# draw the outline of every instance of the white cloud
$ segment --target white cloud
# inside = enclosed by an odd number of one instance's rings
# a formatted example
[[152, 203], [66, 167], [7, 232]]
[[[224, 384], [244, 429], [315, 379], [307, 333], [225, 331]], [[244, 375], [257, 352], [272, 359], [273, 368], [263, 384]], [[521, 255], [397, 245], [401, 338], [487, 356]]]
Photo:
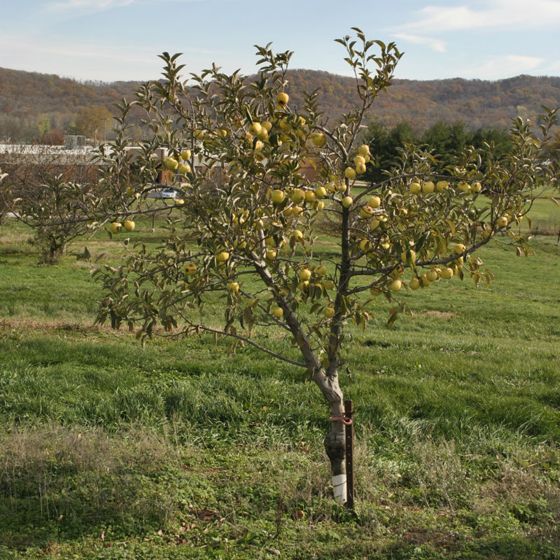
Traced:
[[183, 74], [187, 78], [189, 71], [197, 72], [209, 65], [214, 57], [222, 57], [224, 53], [180, 44], [176, 41], [170, 45], [150, 44], [146, 43], [141, 46], [97, 43], [85, 41], [71, 41], [65, 38], [13, 34], [0, 36], [0, 67], [10, 68], [56, 74], [83, 80], [100, 80], [105, 81], [154, 79], [160, 75], [162, 62], [156, 55], [166, 49], [172, 52], [184, 52], [183, 62], [188, 65]]
[[93, 12], [105, 10], [113, 8], [123, 7], [139, 3], [139, 2], [156, 4], [165, 2], [170, 3], [188, 3], [201, 2], [205, 0], [51, 0], [47, 5], [50, 10], [62, 12], [83, 11]]
[[493, 80], [501, 79], [510, 77], [533, 71], [540, 67], [544, 61], [542, 58], [522, 55], [512, 55], [508, 55], [491, 57], [482, 62], [475, 67], [465, 69], [459, 74], [463, 77], [468, 78], [475, 78]]
[[97, 11], [117, 7], [127, 6], [134, 3], [137, 0], [61, 0], [49, 4], [49, 7], [55, 10], [59, 10], [63, 11], [70, 10], [88, 10]]
[[393, 35], [398, 39], [415, 44], [423, 45], [427, 46], [436, 52], [442, 53], [446, 51], [446, 43], [440, 39], [407, 33], [400, 32]]
[[464, 5], [450, 6], [435, 6], [429, 5], [418, 11], [418, 20], [401, 25], [398, 32], [423, 33], [437, 33], [461, 30], [511, 28], [540, 28], [560, 24], [560, 0], [484, 0], [479, 7], [471, 7], [467, 1]]

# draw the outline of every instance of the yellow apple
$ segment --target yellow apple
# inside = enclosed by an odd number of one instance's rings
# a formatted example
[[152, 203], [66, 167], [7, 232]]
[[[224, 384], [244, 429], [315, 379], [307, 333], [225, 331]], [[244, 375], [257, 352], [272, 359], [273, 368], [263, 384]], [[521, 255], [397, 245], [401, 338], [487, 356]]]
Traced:
[[261, 152], [264, 147], [264, 143], [260, 140], [255, 141], [254, 150], [256, 152]]
[[271, 199], [275, 204], [279, 204], [283, 202], [285, 198], [285, 192], [279, 189], [275, 189], [271, 191]]
[[175, 159], [171, 157], [166, 157], [163, 159], [163, 163], [166, 169], [173, 171], [174, 171], [178, 168], [179, 164], [176, 159]]
[[413, 290], [417, 290], [420, 286], [420, 281], [418, 277], [414, 276], [410, 281], [409, 283], [409, 287]]
[[319, 186], [314, 190], [316, 198], [321, 199], [326, 197], [328, 193], [326, 188], [323, 186]]
[[422, 188], [422, 186], [417, 182], [412, 182], [409, 187], [409, 191], [413, 194], [418, 194], [421, 192]]
[[229, 252], [225, 251], [222, 251], [216, 255], [216, 260], [218, 264], [223, 264], [227, 262], [229, 260], [230, 256]]
[[439, 277], [438, 273], [435, 269], [431, 269], [431, 270], [427, 272], [427, 277], [430, 282], [433, 282], [439, 279]]
[[453, 269], [449, 267], [446, 267], [442, 269], [440, 274], [441, 278], [446, 279], [450, 279], [453, 277], [454, 273]]
[[441, 180], [436, 183], [436, 190], [439, 192], [441, 192], [448, 189], [449, 185], [449, 184], [447, 181]]
[[190, 159], [192, 154], [191, 151], [192, 150], [186, 149], [182, 151], [180, 155], [181, 159], [185, 160], [189, 160]]
[[327, 141], [326, 136], [321, 132], [315, 132], [311, 134], [310, 139], [313, 144], [314, 145], [319, 148], [321, 148], [325, 146]]
[[190, 275], [191, 275], [195, 274], [197, 270], [197, 266], [196, 263], [192, 262], [190, 262], [186, 264], [184, 268], [185, 274]]
[[283, 92], [282, 92], [277, 95], [277, 101], [280, 106], [285, 106], [288, 104], [289, 100], [289, 96], [287, 93]]
[[305, 192], [304, 190], [299, 188], [295, 188], [292, 192], [290, 197], [292, 201], [293, 202], [297, 204], [301, 202], [305, 199]]
[[364, 166], [365, 168], [366, 162], [366, 161], [364, 157], [360, 155], [356, 155], [353, 160], [356, 167]]
[[496, 224], [499, 228], [503, 228], [507, 226], [508, 224], [508, 217], [506, 216], [502, 216], [497, 220]]
[[232, 282], [228, 282], [227, 287], [228, 291], [235, 294], [239, 293], [240, 289], [240, 287], [239, 283], [235, 281], [230, 281]]
[[284, 314], [284, 312], [282, 308], [278, 306], [274, 306], [271, 309], [271, 313], [274, 318], [279, 319], [283, 318]]
[[374, 209], [379, 207], [381, 204], [381, 200], [379, 196], [373, 196], [368, 199], [368, 206]]
[[124, 229], [129, 232], [130, 232], [134, 231], [135, 227], [135, 222], [131, 220], [125, 220], [123, 223]]
[[344, 176], [348, 179], [350, 180], [354, 180], [356, 177], [356, 171], [351, 167], [347, 167], [344, 172]]
[[369, 156], [371, 156], [370, 149], [369, 145], [365, 144], [362, 145], [358, 147], [357, 153], [364, 158], [366, 158]]
[[475, 182], [472, 186], [472, 191], [476, 193], [480, 193], [482, 190], [482, 186], [480, 182]]
[[292, 238], [297, 241], [302, 241], [304, 237], [303, 233], [299, 230], [298, 231], [297, 229], [292, 232]]
[[454, 248], [454, 252], [458, 255], [460, 255], [464, 253], [466, 249], [465, 245], [460, 243], [457, 243]]
[[431, 181], [424, 181], [422, 184], [422, 191], [424, 194], [428, 194], [433, 193], [435, 189], [435, 184]]
[[389, 285], [389, 289], [392, 291], [396, 292], [400, 290], [402, 287], [402, 281], [399, 279], [394, 279]]
[[114, 222], [112, 223], [111, 224], [110, 229], [112, 233], [118, 233], [121, 231], [122, 225], [122, 224], [118, 222]]
[[366, 219], [372, 216], [374, 212], [374, 209], [369, 206], [363, 206], [360, 210], [360, 217], [364, 219]]
[[271, 122], [269, 121], [265, 121], [262, 123], [262, 127], [269, 133], [273, 126]]
[[308, 281], [311, 279], [312, 273], [308, 268], [304, 268], [299, 271], [299, 279], [302, 281]]
[[249, 129], [250, 133], [251, 133], [256, 136], [257, 136], [261, 133], [262, 129], [262, 124], [261, 126], [260, 122], [254, 122], [250, 125]]
[[183, 175], [191, 172], [191, 166], [187, 163], [180, 163], [177, 168], [178, 173], [183, 174]]
[[316, 198], [315, 193], [312, 191], [305, 191], [305, 201], [309, 203], [314, 202]]
[[345, 208], [349, 208], [353, 203], [353, 201], [352, 197], [348, 196], [347, 196], [343, 198], [341, 202], [343, 207]]

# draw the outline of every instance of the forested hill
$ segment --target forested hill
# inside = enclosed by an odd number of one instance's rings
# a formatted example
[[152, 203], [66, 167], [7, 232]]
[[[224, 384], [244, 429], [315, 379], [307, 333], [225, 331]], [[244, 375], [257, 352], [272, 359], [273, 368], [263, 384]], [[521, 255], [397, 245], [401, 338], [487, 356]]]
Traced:
[[[410, 121], [417, 129], [423, 129], [437, 121], [463, 121], [471, 128], [507, 126], [516, 113], [533, 117], [543, 105], [550, 107], [560, 105], [560, 77], [541, 77], [519, 76], [514, 78], [492, 82], [488, 81], [456, 79], [423, 81], [396, 80], [391, 88], [379, 97], [369, 118], [391, 125], [403, 121]], [[138, 84], [133, 82], [98, 83], [80, 82], [55, 76], [0, 68], [0, 138], [27, 139], [38, 131], [59, 130], [66, 132], [76, 132], [76, 117], [84, 108], [105, 107], [112, 111], [115, 104], [124, 96], [130, 97]], [[334, 120], [343, 112], [351, 108], [355, 99], [354, 79], [317, 71], [295, 70], [289, 73], [289, 90], [293, 104], [302, 104], [304, 91], [320, 90], [321, 106], [326, 116]]]
[[[471, 128], [490, 127], [507, 127], [517, 114], [530, 117], [542, 112], [542, 106], [553, 107], [560, 106], [560, 77], [535, 77], [524, 75], [508, 79], [495, 81], [455, 79], [422, 81], [410, 80], [395, 80], [392, 86], [380, 95], [372, 110], [371, 118], [390, 125], [409, 120], [417, 129], [424, 129], [438, 121], [456, 122], [463, 121]], [[322, 72], [300, 70], [291, 72], [290, 80], [292, 94], [297, 97], [301, 91], [319, 89], [321, 96], [321, 104], [327, 114], [337, 115], [350, 109], [355, 98], [353, 79]]]

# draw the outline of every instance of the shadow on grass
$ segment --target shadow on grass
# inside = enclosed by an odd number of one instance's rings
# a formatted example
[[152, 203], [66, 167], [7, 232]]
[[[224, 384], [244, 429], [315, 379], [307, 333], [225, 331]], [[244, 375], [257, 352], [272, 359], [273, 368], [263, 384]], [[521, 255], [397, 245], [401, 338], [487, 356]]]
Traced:
[[111, 438], [99, 430], [83, 430], [55, 427], [49, 428], [16, 430], [2, 436], [0, 456], [0, 546], [11, 548], [42, 547], [53, 541], [73, 539], [84, 536], [98, 536], [108, 527], [117, 528], [122, 535], [141, 535], [149, 531], [156, 531], [167, 524], [178, 508], [178, 494], [174, 485], [173, 471], [182, 467], [179, 456], [164, 440], [144, 431], [131, 431], [120, 438]]
[[488, 537], [474, 542], [452, 543], [448, 546], [442, 545], [436, 546], [431, 542], [408, 542], [402, 541], [391, 545], [377, 554], [367, 556], [372, 560], [490, 560], [557, 560], [560, 556], [560, 550], [553, 544], [540, 542], [535, 539], [512, 536], [504, 537]]

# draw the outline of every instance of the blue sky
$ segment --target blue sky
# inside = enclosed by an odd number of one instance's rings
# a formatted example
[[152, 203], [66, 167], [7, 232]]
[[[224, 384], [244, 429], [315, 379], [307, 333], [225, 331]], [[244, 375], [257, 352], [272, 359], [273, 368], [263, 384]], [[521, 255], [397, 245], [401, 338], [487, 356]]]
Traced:
[[160, 72], [157, 54], [163, 51], [183, 52], [188, 71], [197, 72], [215, 62], [229, 72], [239, 67], [246, 73], [255, 72], [253, 45], [272, 41], [277, 50], [295, 50], [292, 67], [318, 69], [340, 74], [350, 74], [342, 59], [342, 49], [332, 40], [349, 32], [351, 26], [360, 26], [369, 37], [396, 41], [405, 54], [396, 74], [402, 78], [427, 79], [455, 77], [497, 79], [523, 74], [560, 76], [560, 0], [392, 0], [277, 0], [273, 2], [253, 0], [5, 0], [0, 21], [0, 66], [56, 74], [75, 78], [107, 81], [156, 78]]

